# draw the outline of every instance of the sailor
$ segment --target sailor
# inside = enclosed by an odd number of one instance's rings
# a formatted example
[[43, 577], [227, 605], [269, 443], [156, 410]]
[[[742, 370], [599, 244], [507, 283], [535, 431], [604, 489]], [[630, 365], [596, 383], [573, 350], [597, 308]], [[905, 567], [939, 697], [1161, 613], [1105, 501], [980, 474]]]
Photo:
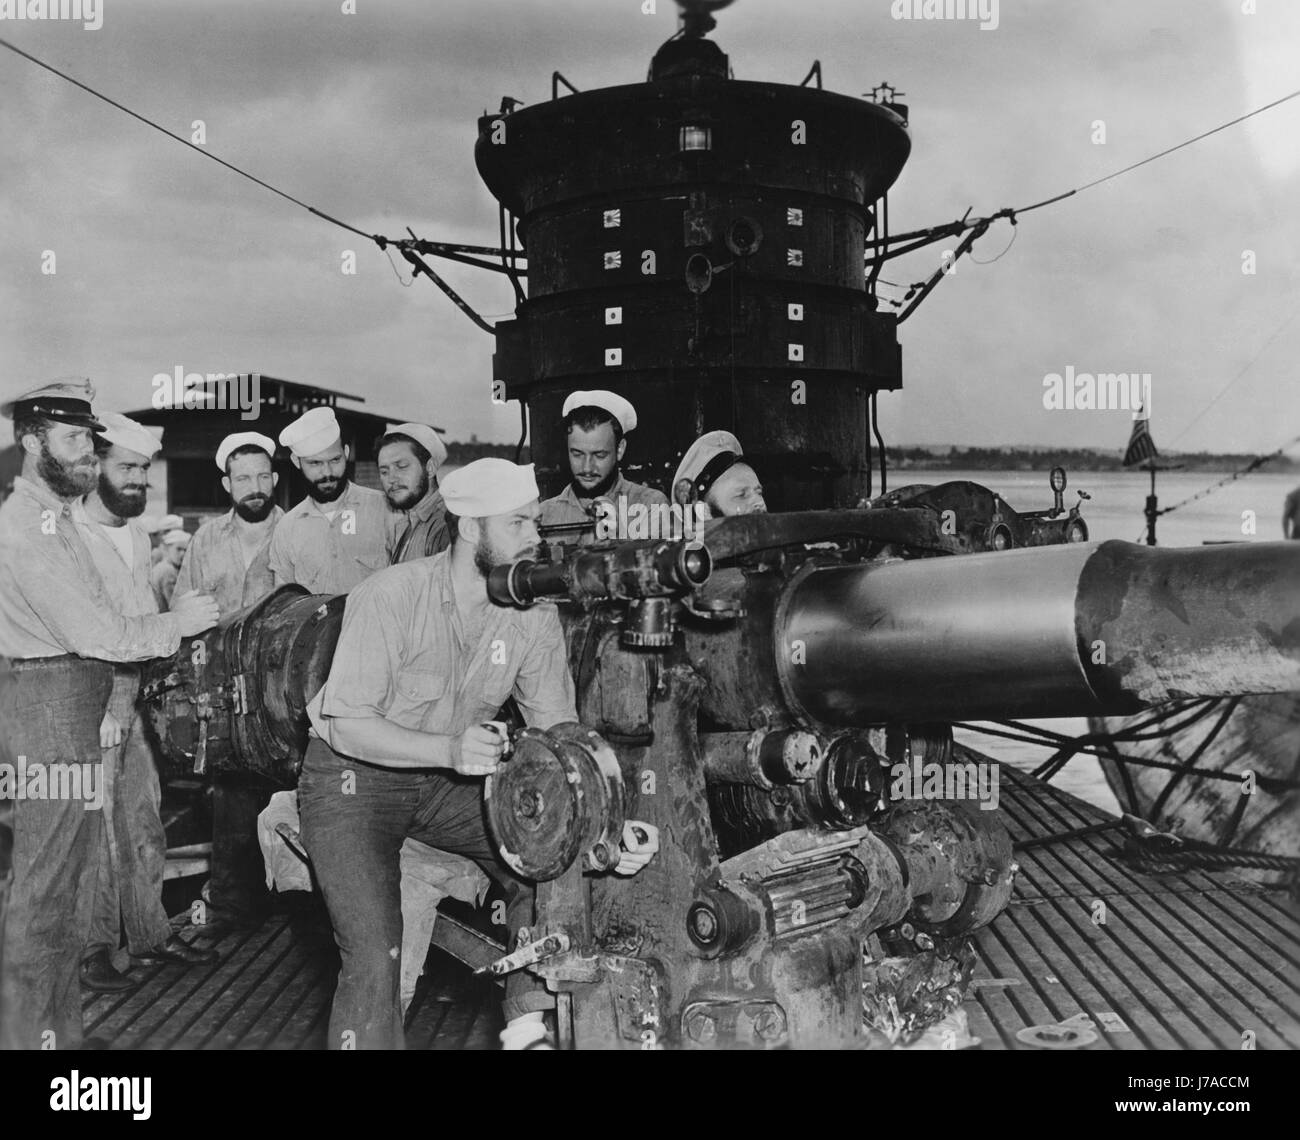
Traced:
[[163, 533], [159, 547], [162, 556], [152, 566], [150, 577], [151, 585], [159, 612], [167, 612], [177, 584], [179, 571], [190, 542], [190, 535], [184, 529], [175, 528]]
[[[560, 494], [542, 502], [541, 527], [586, 525], [586, 529], [557, 532], [551, 541], [585, 545], [600, 539], [628, 537], [598, 529], [601, 514], [613, 521], [630, 518], [629, 507], [648, 515], [669, 500], [654, 488], [627, 480], [619, 468], [627, 446], [625, 436], [637, 427], [637, 416], [632, 403], [611, 391], [599, 390], [572, 392], [561, 405], [571, 481]], [[597, 503], [607, 499], [614, 509], [603, 513]]]
[[444, 500], [439, 489], [437, 474], [447, 456], [446, 446], [432, 427], [415, 423], [404, 423], [388, 430], [377, 442], [376, 450], [381, 486], [390, 509], [387, 547], [391, 564], [431, 556], [447, 548], [450, 543]]
[[148, 531], [151, 541], [151, 565], [156, 565], [164, 556], [164, 551], [162, 547], [162, 539], [165, 534], [173, 530], [184, 528], [184, 520], [179, 514], [170, 513], [159, 517], [151, 517], [147, 516], [141, 520]]
[[346, 593], [388, 562], [386, 543], [386, 505], [383, 493], [355, 485], [345, 475], [351, 449], [343, 443], [334, 410], [323, 406], [310, 409], [279, 433], [279, 442], [290, 449], [292, 461], [307, 481], [308, 496], [288, 511], [274, 529], [269, 558], [275, 586], [296, 582], [314, 593], [331, 594]]
[[[191, 946], [172, 932], [162, 901], [167, 839], [160, 815], [161, 789], [154, 757], [137, 704], [141, 682], [140, 666], [130, 663], [113, 664], [113, 685], [101, 738], [103, 822], [97, 856], [97, 877], [90, 931], [81, 966], [81, 984], [92, 991], [113, 992], [133, 988], [136, 983], [115, 968], [113, 961], [124, 928], [130, 955], [140, 964], [209, 964], [218, 958], [214, 951]], [[112, 604], [125, 616], [136, 617], [159, 613], [150, 580], [150, 539], [138, 519], [146, 504], [149, 468], [160, 442], [148, 429], [118, 413], [101, 416], [106, 429], [95, 435], [94, 445], [99, 464], [98, 486], [71, 509]]]
[[[480, 778], [493, 772], [505, 751], [504, 726], [488, 723], [512, 695], [529, 725], [545, 728], [577, 718], [563, 632], [554, 606], [542, 605], [525, 610], [493, 605], [485, 582], [491, 568], [536, 554], [540, 510], [533, 468], [487, 457], [450, 474], [442, 485], [453, 539], [449, 551], [392, 567], [365, 581], [349, 595], [329, 678], [308, 709], [319, 738], [308, 744], [299, 786], [302, 835], [333, 925], [342, 960], [329, 1028], [331, 1047], [403, 1048], [398, 949], [402, 940], [398, 852], [407, 836], [477, 862], [506, 889], [509, 927], [531, 926], [534, 890], [500, 864], [486, 830]], [[507, 1045], [539, 1044], [545, 1033], [541, 1013], [554, 1003], [532, 978], [518, 971], [507, 980]], [[625, 828], [626, 852], [615, 870], [635, 874], [658, 849], [655, 831], [639, 822], [650, 838], [642, 844]]]
[[49, 785], [28, 767], [24, 797], [11, 785], [0, 792], [12, 801], [13, 842], [11, 891], [0, 957], [0, 1046], [22, 1048], [76, 1048], [82, 1035], [79, 964], [89, 932], [102, 813], [86, 809], [100, 780], [100, 733], [113, 683], [111, 662], [141, 661], [174, 653], [182, 639], [210, 627], [218, 617], [215, 601], [195, 594], [180, 598], [170, 614], [127, 617], [112, 604], [70, 510], [73, 503], [95, 487], [98, 473], [91, 432], [101, 426], [90, 411], [93, 387], [79, 378], [45, 385], [0, 407], [0, 414], [14, 419], [15, 440], [23, 453], [22, 472], [0, 510], [0, 654], [10, 658], [11, 675], [0, 699], [10, 750], [29, 765], [58, 765], [70, 789], [80, 776], [82, 797], [49, 794]]
[[199, 589], [216, 597], [222, 618], [260, 600], [274, 589], [269, 559], [273, 532], [285, 513], [273, 499], [279, 476], [272, 470], [276, 442], [258, 432], [238, 432], [223, 438], [214, 455], [217, 468], [222, 472], [221, 483], [231, 502], [230, 512], [203, 523], [193, 537], [177, 576], [176, 590]]
[[701, 436], [688, 448], [679, 465], [673, 479], [674, 500], [685, 507], [702, 502], [708, 509], [711, 517], [766, 513], [767, 508], [761, 483], [750, 465], [742, 461], [743, 450], [737, 437], [729, 431], [715, 430]]
[[[239, 432], [226, 436], [216, 448], [215, 463], [232, 507], [227, 513], [203, 523], [193, 537], [178, 576], [176, 590], [197, 588], [215, 596], [222, 619], [265, 598], [275, 587], [269, 561], [273, 532], [285, 513], [274, 500], [279, 475], [272, 470], [276, 441], [259, 432]], [[213, 849], [208, 896], [208, 924], [214, 926], [255, 926], [267, 900], [261, 855], [256, 836], [256, 817], [265, 806], [273, 789], [231, 773], [214, 772], [212, 778]]]
[[1284, 506], [1283, 521], [1283, 533], [1284, 539], [1300, 539], [1300, 486], [1287, 496]]

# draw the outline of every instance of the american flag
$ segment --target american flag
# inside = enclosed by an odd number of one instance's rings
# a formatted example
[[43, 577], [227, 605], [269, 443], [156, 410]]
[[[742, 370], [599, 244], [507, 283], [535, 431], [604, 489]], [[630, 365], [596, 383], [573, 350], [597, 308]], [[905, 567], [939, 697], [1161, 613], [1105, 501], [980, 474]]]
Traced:
[[1159, 456], [1149, 429], [1149, 419], [1144, 416], [1134, 422], [1133, 428], [1123, 462], [1123, 466], [1127, 467], [1153, 460]]

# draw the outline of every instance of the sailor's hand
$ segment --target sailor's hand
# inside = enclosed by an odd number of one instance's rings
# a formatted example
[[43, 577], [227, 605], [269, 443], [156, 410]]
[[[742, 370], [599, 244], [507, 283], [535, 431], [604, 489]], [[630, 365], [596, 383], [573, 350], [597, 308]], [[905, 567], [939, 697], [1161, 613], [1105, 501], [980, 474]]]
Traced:
[[106, 711], [99, 730], [100, 744], [101, 749], [107, 749], [115, 747], [121, 743], [123, 735], [122, 726], [112, 714]]
[[614, 869], [615, 874], [627, 876], [634, 875], [649, 863], [659, 849], [659, 836], [657, 827], [642, 821], [627, 821], [624, 826], [622, 838], [623, 852], [619, 862]]
[[494, 722], [473, 725], [453, 739], [451, 753], [452, 768], [459, 774], [469, 776], [487, 776], [494, 772], [506, 750], [509, 739], [504, 726]]
[[181, 637], [189, 637], [202, 632], [216, 625], [220, 615], [218, 606], [213, 596], [192, 591], [188, 591], [173, 601], [169, 609], [179, 621]]

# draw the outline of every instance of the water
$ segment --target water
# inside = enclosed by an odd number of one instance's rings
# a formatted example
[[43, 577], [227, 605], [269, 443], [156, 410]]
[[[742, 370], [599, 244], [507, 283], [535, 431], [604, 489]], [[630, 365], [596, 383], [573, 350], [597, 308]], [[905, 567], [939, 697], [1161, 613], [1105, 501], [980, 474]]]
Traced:
[[[1161, 546], [1199, 546], [1204, 541], [1272, 541], [1281, 539], [1281, 514], [1286, 495], [1300, 483], [1300, 474], [1255, 473], [1233, 482], [1198, 501], [1181, 506], [1157, 522], [1157, 539]], [[1075, 489], [1087, 490], [1093, 497], [1082, 505], [1092, 541], [1116, 539], [1132, 542], [1145, 540], [1144, 506], [1150, 483], [1148, 472], [1071, 473], [1065, 499], [1067, 507], [1076, 501]], [[1025, 511], [1050, 506], [1052, 497], [1045, 472], [1005, 471], [929, 471], [910, 469], [890, 472], [890, 486], [970, 479], [999, 493], [1014, 509]], [[1120, 810], [1095, 758], [1076, 755], [1053, 781], [1056, 785], [1112, 814]], [[961, 730], [955, 734], [957, 740], [1026, 771], [1040, 765], [1054, 750]], [[1157, 492], [1161, 508], [1178, 504], [1222, 478], [1222, 474], [1174, 471], [1157, 474]], [[1072, 737], [1087, 732], [1087, 721], [1081, 717], [1031, 722]], [[1247, 533], [1253, 523], [1255, 534]]]
[[[1157, 538], [1160, 546], [1199, 546], [1204, 541], [1273, 541], [1281, 538], [1281, 514], [1286, 495], [1300, 483], [1300, 475], [1255, 473], [1224, 486], [1207, 497], [1178, 508], [1157, 522]], [[1076, 490], [1086, 490], [1092, 497], [1082, 505], [1092, 541], [1116, 539], [1132, 542], [1145, 541], [1145, 499], [1149, 492], [1150, 474], [1139, 472], [1070, 473], [1065, 499], [1067, 507], [1077, 501]], [[890, 471], [889, 486], [969, 480], [996, 490], [1014, 509], [1025, 511], [1047, 508], [1053, 502], [1046, 472], [927, 470], [916, 468]], [[1120, 810], [1095, 758], [1076, 755], [1053, 781], [1056, 785], [1112, 814]], [[957, 740], [1024, 770], [1031, 770], [1043, 762], [1054, 750], [962, 730], [955, 734]], [[1175, 471], [1158, 473], [1157, 491], [1161, 508], [1177, 504], [1221, 479], [1223, 474]], [[1084, 718], [1029, 721], [1071, 737], [1088, 731]], [[1243, 526], [1250, 518], [1253, 511], [1256, 534], [1243, 534]], [[440, 473], [443, 478], [455, 467], [447, 464]]]

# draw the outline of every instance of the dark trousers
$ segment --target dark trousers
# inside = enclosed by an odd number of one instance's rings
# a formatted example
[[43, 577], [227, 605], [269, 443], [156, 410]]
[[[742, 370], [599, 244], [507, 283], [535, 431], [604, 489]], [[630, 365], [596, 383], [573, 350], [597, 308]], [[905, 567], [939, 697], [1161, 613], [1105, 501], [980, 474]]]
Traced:
[[211, 922], [241, 926], [258, 924], [268, 909], [269, 897], [265, 882], [265, 867], [257, 837], [257, 817], [266, 806], [274, 789], [268, 784], [243, 775], [218, 772], [212, 778], [213, 841], [209, 901], [212, 909]]
[[0, 986], [0, 1046], [7, 1048], [76, 1048], [82, 1036], [79, 966], [90, 928], [102, 811], [92, 807], [87, 796], [61, 794], [47, 782], [42, 795], [31, 781], [32, 765], [79, 765], [96, 788], [101, 788], [99, 732], [112, 684], [112, 668], [106, 663], [64, 658], [48, 665], [18, 665], [2, 696], [5, 731], [16, 765], [28, 767], [27, 799], [13, 792], [13, 876], [5, 923]]
[[161, 899], [166, 861], [166, 836], [160, 814], [161, 786], [155, 759], [136, 705], [140, 684], [139, 668], [116, 665], [108, 710], [122, 727], [122, 743], [102, 752], [104, 791], [104, 826], [98, 850], [96, 892], [86, 956], [103, 949], [117, 951], [124, 928], [129, 950], [137, 955], [162, 944], [172, 931]]
[[[400, 995], [400, 952], [402, 937], [399, 852], [408, 835], [438, 849], [471, 858], [506, 889], [508, 930], [532, 925], [535, 890], [500, 864], [486, 829], [481, 782], [438, 772], [378, 768], [339, 756], [315, 737], [309, 743], [299, 783], [301, 833], [328, 911], [341, 957], [341, 968], [329, 1025], [329, 1047], [404, 1048]], [[504, 1010], [507, 1020], [525, 1012], [550, 1008], [554, 1002], [535, 977], [517, 971], [508, 978]]]

